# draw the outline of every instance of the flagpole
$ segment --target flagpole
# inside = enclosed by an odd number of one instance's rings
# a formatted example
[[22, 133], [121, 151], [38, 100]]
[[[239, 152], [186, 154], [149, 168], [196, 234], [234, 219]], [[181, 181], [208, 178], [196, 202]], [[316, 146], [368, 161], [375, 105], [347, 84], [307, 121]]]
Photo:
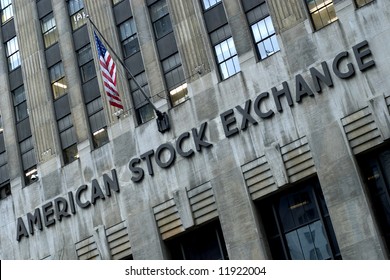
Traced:
[[157, 120], [158, 130], [162, 133], [169, 130], [170, 128], [169, 119], [167, 114], [168, 113], [159, 111], [156, 107], [150, 100], [150, 99], [135, 78], [128, 67], [126, 65], [104, 37], [97, 27], [88, 15], [86, 16], [91, 24], [95, 30], [97, 32], [111, 52], [123, 67], [133, 80], [148, 103], [151, 105], [157, 116]]

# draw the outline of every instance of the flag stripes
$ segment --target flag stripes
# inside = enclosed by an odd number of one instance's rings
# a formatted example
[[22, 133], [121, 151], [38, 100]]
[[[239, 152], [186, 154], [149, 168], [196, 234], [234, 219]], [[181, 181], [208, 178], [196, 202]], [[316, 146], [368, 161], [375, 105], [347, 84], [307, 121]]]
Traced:
[[116, 65], [113, 60], [110, 54], [105, 47], [98, 37], [96, 33], [94, 32], [99, 59], [100, 67], [104, 85], [104, 89], [108, 98], [109, 104], [117, 108], [124, 109], [116, 86]]

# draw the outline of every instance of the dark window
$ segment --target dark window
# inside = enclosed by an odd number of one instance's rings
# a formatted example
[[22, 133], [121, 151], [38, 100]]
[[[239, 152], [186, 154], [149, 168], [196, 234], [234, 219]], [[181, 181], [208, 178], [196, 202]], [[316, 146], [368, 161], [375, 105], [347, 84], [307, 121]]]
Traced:
[[172, 259], [177, 260], [219, 260], [228, 259], [226, 247], [219, 221], [216, 221], [194, 229], [193, 231], [186, 233], [181, 236], [172, 239], [166, 242], [169, 251]]
[[49, 72], [51, 83], [53, 95], [54, 99], [57, 99], [67, 93], [67, 83], [64, 72], [63, 64], [64, 63], [60, 62], [49, 68]]
[[2, 24], [6, 23], [7, 22], [11, 19], [12, 19], [14, 14], [13, 15], [12, 0], [0, 0], [1, 16]]
[[88, 45], [84, 47], [77, 52], [78, 56], [78, 60], [82, 81], [84, 83], [90, 80], [95, 77], [96, 77], [96, 73], [95, 66], [93, 60], [93, 56], [90, 44], [88, 44]]
[[153, 4], [150, 8], [150, 12], [151, 18], [155, 33], [156, 39], [158, 39], [172, 32], [172, 26], [167, 5], [166, 0], [161, 0]]
[[27, 105], [25, 92], [24, 87], [23, 85], [12, 92], [13, 98], [14, 109], [15, 113], [16, 121], [19, 122], [27, 118], [28, 116]]
[[390, 248], [390, 147], [389, 146], [360, 157], [358, 159], [364, 180], [369, 191], [373, 209], [380, 228], [388, 248]]
[[[139, 88], [133, 80], [130, 80], [130, 87], [137, 118], [138, 124], [142, 124], [154, 118], [153, 108], [149, 102], [144, 96]], [[145, 72], [141, 73], [134, 77], [139, 85], [140, 85], [147, 96], [150, 97], [149, 89]]]
[[134, 19], [132, 18], [128, 20], [119, 25], [120, 37], [124, 55], [126, 57], [128, 57], [132, 55], [140, 50], [138, 41], [137, 36], [137, 31], [135, 25]]
[[315, 29], [317, 30], [323, 27], [328, 25], [333, 22], [337, 20], [336, 12], [335, 11], [334, 4], [332, 0], [305, 0], [306, 5], [308, 9], [311, 19]]
[[374, 1], [375, 0], [355, 0], [356, 4], [357, 7], [359, 8], [366, 5], [367, 4], [368, 4]]
[[6, 54], [8, 62], [8, 66], [10, 72], [11, 71], [15, 69], [21, 65], [21, 62], [19, 49], [17, 37], [16, 36], [14, 37], [5, 43], [6, 45]]
[[228, 24], [210, 33], [211, 42], [214, 48], [216, 58], [221, 76], [222, 80], [226, 79], [240, 71], [240, 67], [237, 54], [233, 40], [231, 36], [231, 32], [230, 28]]
[[72, 29], [75, 30], [79, 28], [85, 24], [87, 20], [87, 18], [84, 9], [84, 5], [83, 0], [69, 0], [68, 2], [68, 6], [69, 14], [71, 18]]
[[258, 0], [259, 4], [250, 10], [246, 12], [247, 19], [250, 26], [252, 35], [257, 48], [257, 51], [259, 59], [263, 59], [271, 55], [280, 50], [278, 42], [276, 37], [275, 30], [268, 9], [266, 2], [261, 0]]
[[1, 184], [0, 185], [0, 200], [5, 198], [10, 195], [11, 195], [11, 187], [9, 181], [8, 182]]
[[63, 155], [64, 163], [66, 164], [70, 163], [79, 158], [77, 147], [77, 141], [75, 129], [72, 121], [71, 114], [68, 114], [68, 115], [62, 118], [57, 121]]
[[317, 179], [314, 179], [300, 184], [291, 189], [258, 202], [258, 206], [267, 236], [271, 252], [274, 259], [291, 259], [295, 260], [320, 259], [341, 259], [340, 253], [323, 195]]
[[47, 48], [59, 41], [58, 40], [58, 31], [56, 27], [56, 23], [53, 14], [51, 13], [43, 18], [41, 21], [42, 34], [43, 34], [45, 48]]
[[105, 144], [109, 141], [107, 130], [105, 117], [101, 97], [98, 97], [87, 104], [87, 112], [89, 120], [90, 127], [93, 138], [93, 142], [95, 149]]
[[222, 1], [223, 0], [202, 0], [203, 8], [205, 10], [207, 10], [214, 6]]

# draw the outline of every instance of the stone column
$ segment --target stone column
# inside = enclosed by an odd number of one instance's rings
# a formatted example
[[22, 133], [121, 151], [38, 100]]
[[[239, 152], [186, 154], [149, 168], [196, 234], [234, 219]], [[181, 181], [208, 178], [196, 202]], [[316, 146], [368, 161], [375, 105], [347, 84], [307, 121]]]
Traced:
[[15, 21], [15, 25], [18, 26], [17, 33], [18, 40], [22, 62], [21, 66], [23, 72], [24, 84], [29, 111], [31, 129], [35, 142], [35, 150], [38, 163], [43, 163], [54, 157], [58, 148], [54, 136], [56, 132], [54, 117], [54, 112], [51, 94], [50, 84], [45, 63], [45, 57], [40, 26], [37, 22], [39, 22], [35, 1], [14, 1]]
[[[148, 84], [150, 89], [151, 99], [157, 108], [167, 107], [169, 103], [165, 88], [162, 72], [156, 46], [154, 33], [153, 32], [153, 27], [150, 21], [149, 11], [145, 0], [133, 0], [130, 2], [132, 10], [138, 34], [139, 34], [138, 38], [140, 46], [140, 49], [144, 63], [146, 75], [148, 79]], [[165, 112], [165, 109], [161, 110]], [[171, 19], [172, 15], [170, 15]]]
[[210, 66], [206, 50], [207, 34], [204, 33], [199, 24], [203, 20], [198, 18], [194, 1], [171, 0], [169, 3], [172, 12], [171, 17], [178, 47], [181, 56], [186, 78], [191, 82], [210, 72]]
[[62, 59], [65, 73], [68, 84], [68, 93], [73, 122], [76, 132], [78, 143], [84, 142], [89, 139], [89, 130], [87, 122], [87, 118], [82, 93], [80, 74], [76, 54], [74, 50], [73, 39], [70, 18], [68, 14], [68, 8], [65, 1], [58, 1], [52, 0], [52, 6], [59, 35], [59, 41]]
[[364, 186], [358, 172], [358, 167], [350, 152], [346, 140], [344, 139], [342, 129], [338, 123], [334, 121], [310, 134], [310, 142], [318, 176], [328, 209], [341, 253], [343, 259], [385, 259], [385, 254], [381, 247], [380, 235], [375, 225], [373, 215], [370, 209], [365, 195]]

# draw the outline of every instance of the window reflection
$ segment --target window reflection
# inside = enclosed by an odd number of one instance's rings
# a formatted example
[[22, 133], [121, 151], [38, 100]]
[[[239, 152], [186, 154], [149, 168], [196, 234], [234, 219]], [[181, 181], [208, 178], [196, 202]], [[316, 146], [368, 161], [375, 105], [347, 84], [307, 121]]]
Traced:
[[340, 253], [326, 206], [320, 187], [317, 180], [302, 183], [284, 194], [274, 196], [259, 202], [259, 209], [262, 216], [270, 247], [273, 258], [278, 259], [310, 260], [333, 259], [341, 258]]

